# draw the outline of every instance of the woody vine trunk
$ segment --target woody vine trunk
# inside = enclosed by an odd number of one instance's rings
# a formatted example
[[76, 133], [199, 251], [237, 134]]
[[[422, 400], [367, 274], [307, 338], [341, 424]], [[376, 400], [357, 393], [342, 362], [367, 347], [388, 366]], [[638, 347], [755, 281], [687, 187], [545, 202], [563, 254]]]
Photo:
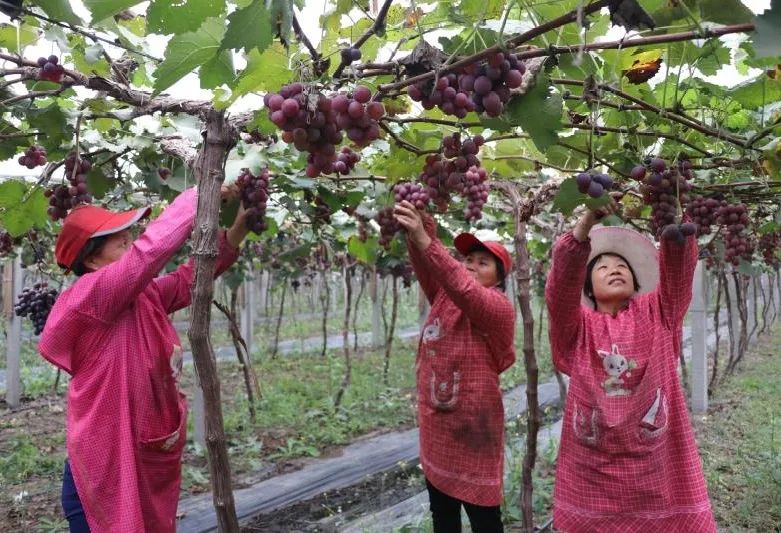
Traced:
[[534, 531], [532, 475], [536, 461], [537, 449], [537, 438], [540, 425], [540, 417], [538, 397], [538, 370], [534, 342], [534, 317], [530, 301], [530, 281], [531, 277], [529, 256], [527, 247], [526, 234], [527, 228], [521, 208], [521, 194], [516, 184], [503, 184], [500, 188], [510, 200], [515, 223], [514, 246], [516, 257], [515, 277], [518, 289], [517, 298], [521, 313], [523, 325], [523, 351], [527, 380], [526, 386], [527, 404], [527, 435], [526, 450], [523, 463], [521, 502], [523, 531], [530, 533]]
[[195, 168], [199, 188], [197, 214], [193, 234], [193, 254], [195, 269], [191, 318], [188, 336], [191, 344], [197, 377], [202, 389], [205, 409], [206, 443], [215, 512], [220, 532], [238, 532], [239, 528], [231, 486], [230, 464], [228, 459], [221, 408], [220, 386], [215, 359], [210, 339], [210, 310], [213, 294], [214, 276], [218, 251], [218, 229], [221, 185], [224, 180], [224, 167], [228, 152], [235, 143], [237, 132], [229, 126], [222, 113], [213, 109], [208, 112], [203, 142]]

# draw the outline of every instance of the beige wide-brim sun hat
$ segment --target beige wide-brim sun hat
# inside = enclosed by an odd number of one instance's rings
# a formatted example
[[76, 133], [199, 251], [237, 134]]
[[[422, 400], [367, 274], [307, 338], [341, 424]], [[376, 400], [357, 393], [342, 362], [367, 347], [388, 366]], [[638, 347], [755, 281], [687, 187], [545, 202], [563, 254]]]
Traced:
[[[654, 291], [659, 281], [659, 264], [657, 247], [651, 239], [633, 229], [617, 226], [607, 226], [597, 225], [592, 228], [589, 234], [591, 245], [591, 252], [588, 259], [589, 263], [595, 257], [604, 253], [613, 253], [621, 255], [628, 261], [634, 272], [640, 287], [636, 294], [642, 294]], [[594, 307], [592, 300], [587, 297], [584, 292], [582, 296], [582, 303], [590, 308]]]

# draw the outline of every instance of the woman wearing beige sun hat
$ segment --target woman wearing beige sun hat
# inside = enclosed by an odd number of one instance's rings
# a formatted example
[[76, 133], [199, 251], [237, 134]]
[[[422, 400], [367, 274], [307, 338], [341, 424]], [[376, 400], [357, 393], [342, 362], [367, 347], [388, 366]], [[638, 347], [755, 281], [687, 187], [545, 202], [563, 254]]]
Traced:
[[552, 269], [546, 287], [552, 358], [557, 369], [570, 376], [554, 490], [554, 528], [568, 532], [716, 532], [716, 528], [684, 396], [677, 370], [683, 320], [690, 302], [693, 275], [697, 259], [697, 242], [693, 236], [670, 240], [663, 237], [658, 250], [648, 237], [626, 227], [594, 227], [599, 220], [613, 210], [613, 206], [585, 213], [572, 231], [563, 235], [554, 245]]

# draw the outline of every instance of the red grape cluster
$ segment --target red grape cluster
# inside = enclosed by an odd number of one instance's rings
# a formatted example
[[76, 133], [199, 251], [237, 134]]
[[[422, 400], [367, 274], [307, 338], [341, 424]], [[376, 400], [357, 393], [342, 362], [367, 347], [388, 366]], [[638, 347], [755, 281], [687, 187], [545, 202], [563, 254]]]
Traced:
[[697, 236], [711, 234], [711, 226], [715, 224], [717, 215], [717, 210], [722, 206], [726, 206], [727, 202], [721, 198], [700, 196], [691, 200], [686, 209], [686, 213], [697, 226]]
[[394, 186], [393, 190], [395, 202], [398, 203], [405, 201], [410, 202], [417, 210], [423, 210], [427, 207], [429, 200], [429, 195], [425, 187], [417, 183], [410, 183], [400, 182]]
[[256, 234], [261, 234], [267, 229], [265, 218], [267, 199], [268, 201], [268, 189], [270, 176], [267, 168], [262, 169], [258, 176], [253, 175], [246, 167], [239, 176], [236, 181], [241, 193], [241, 199], [243, 207], [247, 210], [247, 226], [249, 230]]
[[16, 303], [14, 307], [15, 314], [20, 317], [27, 317], [32, 321], [35, 335], [39, 335], [43, 330], [50, 311], [55, 302], [58, 295], [58, 291], [52, 288], [48, 288], [47, 282], [35, 283], [32, 288], [26, 287], [19, 295]]
[[[346, 131], [348, 136], [357, 146], [364, 146], [379, 137], [379, 128], [377, 121], [384, 113], [384, 106], [378, 102], [369, 102], [371, 95], [370, 90], [362, 85], [355, 88], [352, 97], [340, 93], [332, 99], [319, 93], [305, 90], [305, 86], [300, 83], [293, 83], [282, 87], [278, 93], [267, 93], [263, 99], [269, 111], [270, 120], [283, 131], [282, 138], [286, 143], [293, 144], [298, 150], [309, 152], [305, 174], [313, 179], [322, 173], [327, 174], [342, 171], [336, 169], [339, 160], [335, 146], [341, 143], [343, 139], [342, 129]], [[346, 162], [342, 157], [341, 162]]]
[[762, 254], [764, 262], [769, 266], [776, 268], [781, 262], [777, 254], [777, 250], [781, 247], [781, 233], [777, 232], [768, 233], [762, 234], [759, 239], [758, 246]]
[[65, 218], [69, 210], [82, 203], [92, 203], [92, 197], [87, 190], [86, 175], [93, 166], [88, 159], [79, 157], [75, 154], [70, 154], [64, 163], [65, 175], [70, 185], [57, 185], [45, 191], [45, 195], [49, 198], [49, 206], [47, 213], [53, 221]]
[[744, 203], [730, 205], [730, 204], [720, 206], [716, 214], [716, 221], [722, 228], [722, 236], [724, 240], [725, 248], [725, 253], [724, 260], [734, 266], [738, 265], [741, 258], [749, 260], [753, 253], [753, 245], [746, 230], [749, 224], [748, 208]]
[[27, 167], [28, 169], [32, 169], [37, 166], [41, 166], [47, 164], [46, 152], [43, 148], [33, 145], [28, 148], [23, 155], [18, 158], [18, 163], [23, 166]]
[[427, 80], [408, 87], [408, 95], [415, 101], [421, 102], [425, 109], [439, 108], [446, 114], [463, 118], [471, 111], [484, 112], [488, 115], [494, 117], [501, 115], [505, 103], [511, 98], [511, 90], [520, 87], [526, 68], [524, 62], [518, 59], [516, 55], [499, 52], [490, 56], [486, 62], [474, 63], [463, 68], [458, 74], [452, 72], [435, 80]]
[[331, 104], [336, 114], [336, 122], [340, 129], [344, 130], [348, 138], [358, 146], [362, 147], [379, 138], [380, 131], [377, 122], [385, 113], [384, 106], [379, 102], [371, 100], [371, 92], [366, 86], [357, 86], [351, 96], [342, 94], [335, 96]]
[[396, 220], [393, 215], [393, 207], [387, 207], [380, 210], [376, 216], [376, 220], [380, 227], [380, 233], [379, 244], [385, 248], [388, 249], [393, 238], [396, 233], [401, 230], [401, 225]]
[[651, 229], [658, 237], [666, 226], [675, 223], [679, 205], [683, 207], [687, 205], [689, 200], [687, 193], [691, 190], [691, 185], [688, 180], [692, 179], [691, 163], [686, 160], [681, 161], [676, 165], [669, 166], [662, 158], [649, 158], [644, 165], [635, 166], [631, 171], [631, 177], [642, 182], [641, 189], [644, 202], [652, 207]]
[[609, 175], [592, 170], [576, 174], [576, 180], [577, 186], [580, 192], [588, 195], [593, 198], [600, 198], [605, 192], [613, 188], [614, 184], [613, 180]]
[[365, 243], [368, 239], [369, 233], [368, 235], [368, 230], [366, 220], [362, 217], [358, 217], [358, 240]]
[[336, 160], [334, 163], [334, 171], [340, 174], [345, 175], [349, 174], [354, 168], [357, 162], [361, 160], [361, 157], [359, 153], [355, 152], [348, 146], [344, 146], [336, 156]]
[[13, 250], [14, 244], [13, 239], [9, 233], [5, 231], [0, 230], [0, 257], [5, 257], [9, 255]]
[[58, 83], [61, 82], [64, 72], [64, 68], [59, 63], [58, 57], [54, 55], [50, 55], [48, 58], [42, 57], [38, 58], [37, 63], [40, 68], [38, 78], [41, 80], [50, 81]]

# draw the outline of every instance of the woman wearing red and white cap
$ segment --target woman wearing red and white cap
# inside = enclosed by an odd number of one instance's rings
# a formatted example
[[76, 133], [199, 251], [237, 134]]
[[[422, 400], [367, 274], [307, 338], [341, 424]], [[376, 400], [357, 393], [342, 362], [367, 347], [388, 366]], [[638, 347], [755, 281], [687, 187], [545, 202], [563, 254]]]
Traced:
[[620, 532], [711, 533], [716, 529], [683, 391], [677, 372], [683, 321], [691, 298], [693, 277], [698, 255], [696, 238], [690, 235], [681, 243], [663, 237], [658, 251], [652, 241], [636, 231], [620, 227], [593, 227], [600, 218], [612, 210], [613, 206], [584, 214], [572, 232], [563, 235], [554, 245], [552, 269], [546, 288], [552, 356], [556, 367], [571, 378], [565, 408], [554, 490], [554, 529], [570, 533], [591, 532]]
[[[197, 194], [195, 188], [182, 192], [166, 210], [134, 241], [128, 228], [149, 215], [149, 207], [119, 213], [88, 205], [74, 208], [64, 221], [54, 250], [57, 264], [80, 277], [60, 295], [50, 313], [38, 347], [43, 357], [71, 375], [67, 399], [67, 446], [68, 454], [63, 483], [63, 506], [73, 531], [174, 532], [181, 474], [181, 457], [185, 442], [187, 408], [184, 395], [179, 392], [178, 379], [182, 366], [180, 339], [167, 315], [190, 304], [193, 273], [192, 260], [166, 276], [157, 275], [191, 235], [196, 210]], [[239, 245], [247, 233], [244, 212], [241, 208], [233, 226], [219, 236], [218, 275], [237, 259]], [[237, 196], [234, 188], [223, 187], [223, 197]]]
[[416, 365], [421, 464], [426, 478], [435, 533], [461, 531], [461, 506], [465, 508], [474, 533], [503, 532], [500, 508], [502, 500], [504, 449], [504, 414], [499, 375], [515, 362], [514, 340], [515, 314], [513, 305], [503, 293], [505, 276], [510, 272], [512, 264], [509, 253], [500, 243], [480, 240], [467, 232], [456, 237], [454, 246], [466, 258], [463, 263], [455, 261], [436, 236], [436, 225], [430, 215], [420, 213], [407, 201], [396, 205], [394, 212], [396, 219], [406, 231], [409, 254], [419, 282], [432, 306], [419, 343]]

